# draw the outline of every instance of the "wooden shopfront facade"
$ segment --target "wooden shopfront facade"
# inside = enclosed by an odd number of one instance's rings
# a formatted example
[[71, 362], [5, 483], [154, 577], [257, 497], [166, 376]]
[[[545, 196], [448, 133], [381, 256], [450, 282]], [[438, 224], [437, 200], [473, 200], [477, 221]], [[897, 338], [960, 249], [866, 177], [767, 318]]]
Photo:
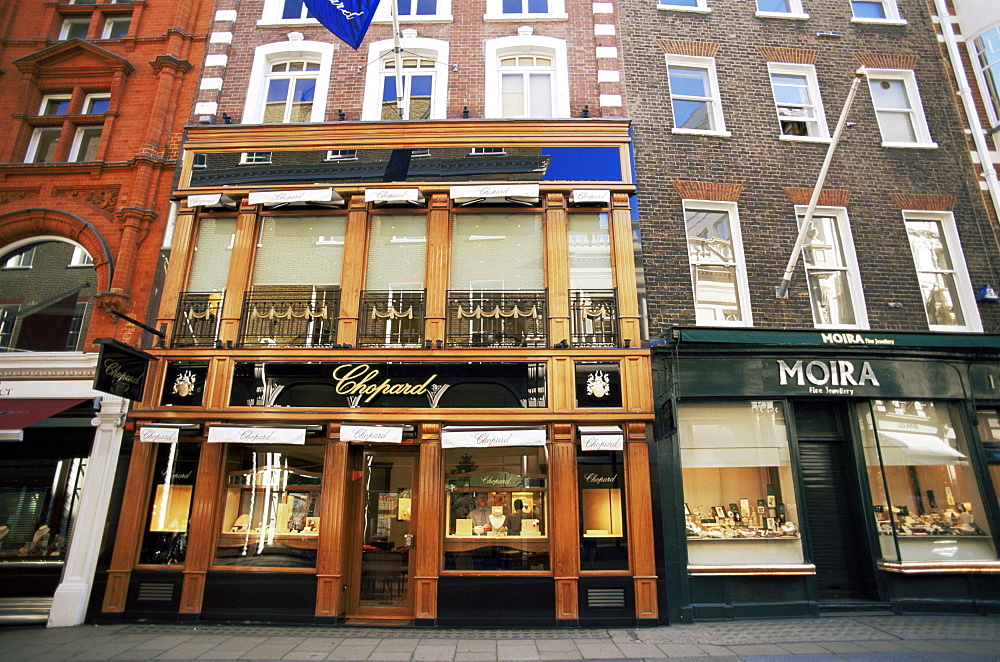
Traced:
[[136, 434], [101, 617], [319, 622], [385, 619], [431, 625], [655, 623], [658, 617], [647, 428], [653, 417], [649, 349], [642, 347], [630, 195], [632, 191], [627, 121], [566, 120], [189, 127], [176, 197], [180, 201], [157, 323], [167, 333], [143, 400], [129, 415]]

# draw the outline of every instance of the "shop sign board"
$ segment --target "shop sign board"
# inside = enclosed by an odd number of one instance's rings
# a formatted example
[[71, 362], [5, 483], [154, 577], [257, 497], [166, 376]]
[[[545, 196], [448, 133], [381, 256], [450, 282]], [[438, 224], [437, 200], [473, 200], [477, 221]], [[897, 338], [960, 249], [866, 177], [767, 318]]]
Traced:
[[144, 426], [140, 428], [139, 438], [141, 442], [154, 443], [176, 443], [179, 438], [179, 428], [148, 426]]
[[341, 441], [372, 443], [391, 443], [398, 444], [402, 443], [403, 430], [402, 426], [371, 426], [342, 424], [340, 427], [340, 437]]
[[211, 426], [206, 440], [211, 443], [279, 444], [305, 445], [306, 430], [302, 428], [268, 428], [246, 427], [233, 427]]
[[623, 480], [622, 473], [618, 467], [612, 468], [612, 465], [602, 464], [595, 465], [589, 464], [580, 464], [578, 470], [578, 481], [581, 489], [619, 489], [623, 488]]
[[442, 448], [486, 448], [516, 446], [544, 446], [546, 442], [546, 430], [542, 428], [490, 428], [492, 429], [454, 427], [443, 430], [441, 434], [441, 442]]
[[155, 357], [110, 338], [99, 338], [94, 341], [101, 347], [93, 384], [94, 390], [135, 401], [141, 401], [149, 362], [157, 360]]
[[592, 426], [579, 426], [580, 440], [580, 445], [581, 451], [620, 451], [624, 449], [624, 437], [620, 428], [616, 426], [608, 426], [604, 427]]

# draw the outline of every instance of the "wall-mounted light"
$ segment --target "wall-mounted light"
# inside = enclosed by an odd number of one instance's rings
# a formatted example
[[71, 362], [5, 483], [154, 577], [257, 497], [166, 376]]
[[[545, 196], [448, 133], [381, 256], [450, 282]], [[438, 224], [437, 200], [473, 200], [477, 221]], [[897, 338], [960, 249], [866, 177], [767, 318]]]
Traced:
[[975, 299], [979, 302], [995, 302], [1000, 301], [1000, 295], [998, 295], [997, 290], [992, 285], [984, 284], [977, 289]]

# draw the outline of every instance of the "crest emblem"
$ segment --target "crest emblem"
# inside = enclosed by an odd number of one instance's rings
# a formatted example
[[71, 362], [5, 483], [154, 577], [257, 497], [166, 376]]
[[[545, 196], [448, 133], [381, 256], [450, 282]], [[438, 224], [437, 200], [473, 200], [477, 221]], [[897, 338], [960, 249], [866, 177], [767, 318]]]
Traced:
[[610, 391], [610, 380], [608, 375], [599, 370], [596, 370], [587, 377], [587, 394], [597, 398], [602, 398], [608, 395]]
[[190, 371], [186, 371], [178, 375], [173, 385], [172, 392], [180, 397], [187, 397], [194, 392], [197, 377]]

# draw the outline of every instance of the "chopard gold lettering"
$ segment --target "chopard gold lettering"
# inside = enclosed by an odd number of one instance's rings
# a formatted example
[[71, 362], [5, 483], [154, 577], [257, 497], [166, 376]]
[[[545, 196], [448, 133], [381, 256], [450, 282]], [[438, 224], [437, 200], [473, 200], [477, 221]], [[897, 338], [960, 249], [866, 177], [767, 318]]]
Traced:
[[345, 364], [333, 369], [332, 376], [336, 383], [335, 390], [337, 394], [347, 396], [358, 395], [367, 396], [363, 401], [367, 403], [381, 395], [424, 395], [437, 377], [436, 373], [429, 376], [425, 382], [418, 384], [404, 382], [392, 383], [390, 379], [384, 379], [380, 382], [376, 381], [380, 373], [377, 369], [372, 368], [367, 364]]

